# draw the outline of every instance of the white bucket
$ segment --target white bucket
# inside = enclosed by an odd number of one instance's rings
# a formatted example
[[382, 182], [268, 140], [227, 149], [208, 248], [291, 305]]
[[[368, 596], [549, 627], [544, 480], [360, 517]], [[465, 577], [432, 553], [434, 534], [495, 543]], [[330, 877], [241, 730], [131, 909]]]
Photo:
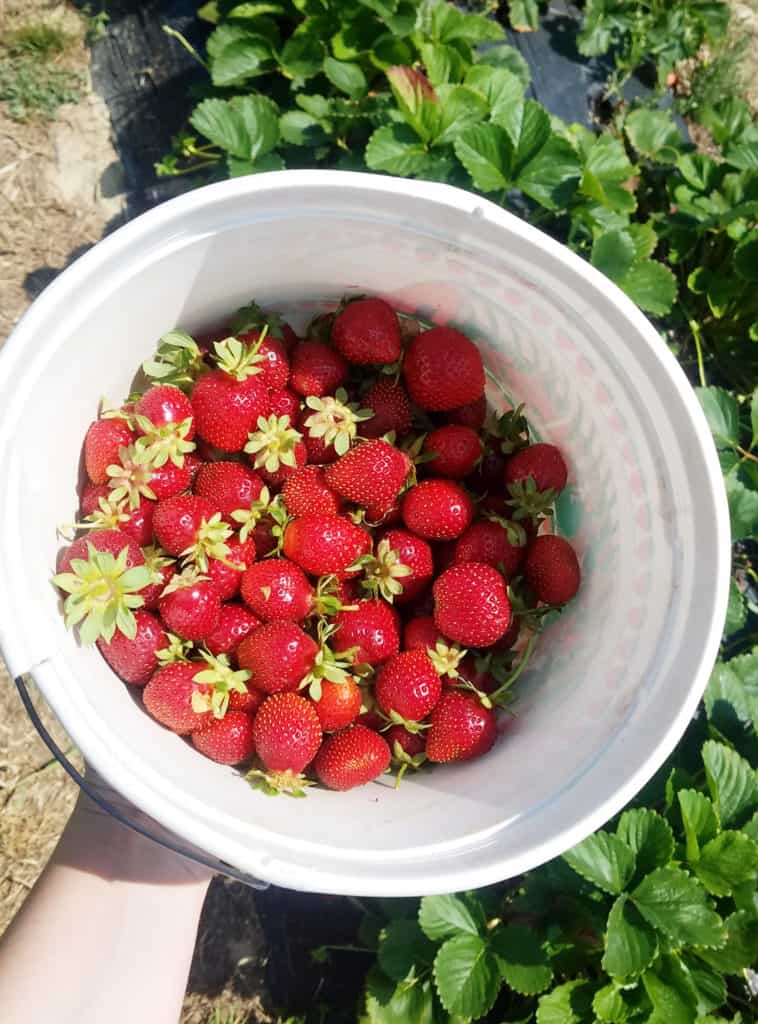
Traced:
[[[462, 890], [514, 876], [568, 849], [622, 808], [669, 755], [695, 710], [717, 651], [726, 606], [730, 559], [728, 513], [716, 454], [691, 386], [653, 327], [612, 283], [562, 246], [482, 198], [447, 186], [341, 172], [297, 171], [247, 177], [197, 190], [147, 213], [107, 238], [62, 274], [32, 306], [0, 357], [0, 477], [4, 487], [0, 536], [0, 641], [12, 675], [30, 672], [86, 759], [120, 792], [172, 831], [237, 868], [285, 887], [322, 892], [393, 896]], [[396, 792], [389, 777], [345, 794], [315, 789], [299, 801], [254, 793], [232, 769], [215, 765], [153, 721], [94, 649], [81, 649], [63, 627], [58, 598], [49, 582], [57, 549], [55, 526], [73, 518], [81, 440], [103, 394], [116, 400], [128, 393], [134, 371], [168, 328], [206, 329], [252, 297], [301, 326], [313, 310], [347, 292], [381, 292], [399, 307], [461, 326], [480, 344], [488, 367], [527, 408], [536, 429], [570, 456], [570, 488], [560, 501], [558, 524], [583, 557], [584, 585], [572, 606], [542, 637], [518, 707], [518, 717], [490, 754], [468, 765], [440, 767], [406, 779]]]

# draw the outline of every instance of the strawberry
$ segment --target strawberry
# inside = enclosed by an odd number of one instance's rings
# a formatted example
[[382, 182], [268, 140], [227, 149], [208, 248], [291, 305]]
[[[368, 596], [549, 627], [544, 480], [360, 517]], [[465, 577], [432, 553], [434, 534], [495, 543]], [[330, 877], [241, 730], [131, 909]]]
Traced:
[[566, 484], [567, 476], [567, 467], [559, 448], [549, 444], [540, 443], [527, 446], [509, 457], [505, 465], [504, 478], [509, 491], [512, 485], [525, 482], [528, 478], [532, 478], [538, 492], [551, 491], [556, 495], [562, 491]]
[[153, 519], [153, 528], [156, 540], [165, 551], [174, 556], [182, 554], [195, 544], [202, 531], [203, 526], [211, 521], [215, 513], [215, 509], [212, 503], [203, 497], [188, 494], [171, 497], [158, 503]]
[[322, 732], [317, 712], [312, 702], [294, 693], [276, 693], [265, 700], [256, 713], [253, 725], [253, 735], [256, 751], [265, 771], [249, 773], [248, 778], [253, 784], [261, 785], [267, 793], [287, 792], [292, 795], [301, 795], [305, 783], [300, 774], [314, 758], [321, 744]]
[[261, 626], [254, 630], [242, 641], [237, 650], [237, 658], [241, 667], [251, 672], [251, 685], [267, 693], [296, 690], [301, 682], [313, 667], [319, 648], [316, 642], [293, 622], [275, 621]]
[[313, 607], [314, 590], [301, 568], [286, 558], [273, 558], [258, 563], [249, 567], [243, 575], [241, 583], [241, 596], [250, 609], [264, 622], [279, 621], [299, 622], [309, 614]]
[[287, 512], [291, 517], [318, 514], [338, 514], [343, 500], [326, 483], [324, 467], [314, 465], [307, 465], [298, 469], [285, 481], [282, 493]]
[[270, 414], [279, 417], [288, 416], [291, 423], [296, 423], [300, 410], [300, 397], [293, 392], [288, 387], [276, 390], [271, 390], [269, 394]]
[[486, 647], [496, 642], [505, 632], [511, 620], [511, 607], [502, 575], [495, 569], [483, 563], [471, 562], [449, 568], [437, 579], [433, 587], [435, 623], [442, 633], [450, 639], [467, 647]]
[[539, 601], [552, 605], [561, 605], [572, 599], [578, 591], [581, 579], [581, 572], [576, 554], [569, 542], [560, 536], [544, 534], [535, 538], [528, 548], [524, 562], [523, 571], [525, 579]]
[[230, 537], [226, 545], [229, 551], [221, 558], [208, 558], [206, 571], [209, 578], [215, 583], [221, 600], [226, 601], [236, 596], [239, 591], [243, 574], [254, 563], [256, 554], [254, 541], [251, 537], [241, 541], [238, 534]]
[[147, 456], [133, 445], [128, 448], [120, 448], [118, 461], [108, 467], [109, 486], [111, 490], [111, 499], [115, 501], [128, 496], [130, 507], [135, 508], [139, 505], [140, 494], [153, 500], [162, 500], [179, 494], [190, 487], [190, 471], [186, 457], [181, 466], [170, 460], [160, 466], [156, 466], [145, 460]]
[[[405, 759], [401, 756], [400, 751], [412, 759], [425, 752], [426, 740], [423, 734], [411, 732], [402, 725], [397, 724], [392, 726], [387, 730], [386, 737], [387, 742], [393, 752], [393, 757], [404, 763]], [[395, 748], [399, 746], [399, 751]]]
[[229, 711], [244, 711], [251, 715], [255, 713], [268, 695], [248, 685], [248, 690], [244, 694], [234, 691], [229, 694]]
[[259, 498], [264, 483], [259, 476], [241, 463], [224, 461], [203, 464], [199, 470], [194, 482], [194, 493], [207, 501], [213, 506], [213, 510], [220, 512], [225, 522], [233, 524], [232, 514], [235, 510], [247, 508]]
[[377, 548], [378, 555], [385, 541], [390, 550], [396, 552], [399, 563], [409, 568], [411, 572], [400, 579], [402, 590], [394, 596], [398, 604], [405, 604], [417, 597], [431, 580], [433, 573], [433, 560], [432, 549], [426, 541], [402, 528], [392, 528], [385, 533]]
[[196, 676], [202, 675], [207, 667], [204, 663], [179, 661], [158, 669], [152, 676], [143, 691], [143, 701], [150, 714], [164, 726], [180, 735], [188, 734], [210, 724], [213, 719], [213, 711], [210, 706], [198, 712], [193, 705], [193, 695], [203, 698], [209, 697], [213, 687], [196, 680]]
[[398, 652], [400, 647], [400, 622], [398, 614], [389, 604], [377, 598], [358, 602], [354, 611], [344, 609], [337, 614], [335, 622], [338, 628], [332, 643], [335, 652], [344, 652], [355, 648], [354, 661], [374, 665], [380, 664]]
[[147, 611], [138, 610], [133, 613], [136, 623], [136, 635], [131, 639], [117, 629], [109, 643], [102, 638], [97, 641], [99, 650], [114, 672], [127, 683], [140, 686], [146, 684], [159, 665], [156, 652], [168, 646], [168, 641], [165, 631], [156, 617]]
[[161, 593], [173, 577], [176, 571], [176, 564], [174, 560], [168, 557], [164, 551], [158, 547], [151, 545], [143, 548], [144, 564], [151, 572], [151, 581], [139, 593], [143, 600], [145, 609], [150, 610], [157, 609]]
[[485, 563], [499, 569], [507, 580], [512, 578], [519, 569], [525, 555], [526, 533], [518, 524], [486, 518], [471, 525], [458, 540], [455, 545], [453, 564], [458, 565], [469, 562]]
[[[359, 408], [357, 404], [349, 402], [347, 392], [342, 388], [338, 388], [335, 395], [309, 396], [305, 399], [305, 408], [301, 416], [302, 430], [306, 437], [321, 444], [325, 453], [332, 447], [337, 456], [344, 455], [349, 451], [351, 444], [356, 438], [359, 424], [370, 417], [370, 410]], [[319, 449], [313, 447], [314, 452]]]
[[314, 704], [323, 732], [331, 732], [344, 728], [351, 724], [360, 713], [362, 701], [361, 690], [353, 678], [348, 676], [340, 682], [332, 682], [324, 679], [321, 684], [321, 696]]
[[438, 642], [449, 644], [448, 639], [442, 635], [435, 625], [433, 616], [429, 615], [413, 617], [405, 625], [403, 637], [403, 649], [407, 651], [416, 650], [426, 651], [434, 648]]
[[326, 468], [325, 477], [327, 484], [334, 490], [348, 500], [364, 506], [386, 506], [388, 511], [403, 487], [411, 467], [411, 462], [406, 454], [382, 439], [374, 439], [359, 444], [340, 457], [336, 462]]
[[189, 399], [179, 388], [171, 384], [158, 384], [148, 389], [135, 404], [132, 418], [139, 436], [136, 442], [137, 450], [145, 454], [153, 465], [160, 466], [169, 460], [181, 467], [187, 454], [196, 447], [192, 441], [195, 433], [193, 409]]
[[373, 693], [371, 689], [364, 689], [362, 706], [365, 708], [360, 714], [357, 719], [357, 723], [377, 732], [386, 726], [386, 723], [380, 712]]
[[117, 529], [92, 531], [88, 536], [77, 539], [60, 554], [58, 562], [58, 573], [66, 573], [72, 571], [72, 561], [77, 558], [86, 560], [89, 556], [89, 547], [94, 548], [96, 552], [104, 552], [116, 557], [126, 548], [126, 555], [125, 561], [127, 569], [144, 565], [144, 557], [139, 546], [131, 537]]
[[466, 426], [478, 432], [483, 428], [485, 422], [487, 411], [486, 397], [483, 393], [478, 399], [446, 412], [445, 418], [448, 423]]
[[348, 375], [348, 366], [342, 356], [327, 344], [317, 341], [308, 340], [299, 343], [292, 354], [290, 386], [297, 394], [304, 396], [322, 396], [332, 394], [344, 383]]
[[339, 456], [333, 444], [326, 444], [324, 437], [315, 437], [310, 434], [306, 422], [312, 414], [312, 409], [306, 408], [300, 412], [297, 421], [297, 430], [303, 434], [303, 441], [306, 446], [308, 464], [326, 465], [334, 462]]
[[97, 484], [104, 484], [108, 482], [107, 467], [118, 462], [120, 450], [129, 447], [135, 439], [135, 435], [123, 419], [115, 418], [105, 418], [93, 422], [87, 430], [84, 443], [84, 458], [87, 474], [91, 482]]
[[275, 487], [280, 486], [291, 473], [307, 462], [307, 450], [300, 433], [291, 426], [288, 416], [279, 418], [273, 415], [267, 418], [259, 417], [255, 430], [250, 433], [243, 450], [249, 454], [254, 466], [269, 486]]
[[[114, 501], [110, 496], [110, 490], [102, 485], [90, 485], [82, 497], [82, 508], [90, 509], [82, 525], [95, 530], [118, 529], [134, 539], [140, 546], [149, 544], [153, 534], [153, 515], [157, 503], [140, 495], [137, 508], [130, 508], [126, 497]], [[97, 501], [95, 507], [91, 505], [97, 492]]]
[[237, 335], [238, 339], [248, 346], [254, 348], [262, 358], [258, 365], [261, 370], [261, 378], [266, 387], [270, 390], [279, 390], [286, 387], [289, 380], [290, 370], [287, 349], [283, 341], [272, 336], [268, 331], [261, 340], [261, 331], [255, 330]]
[[259, 418], [269, 415], [268, 389], [260, 376], [259, 357], [234, 338], [214, 344], [219, 368], [202, 375], [195, 384], [191, 396], [197, 434], [205, 441], [224, 451], [240, 451], [246, 442], [249, 433]]
[[253, 733], [253, 716], [240, 710], [230, 710], [220, 719], [213, 720], [203, 728], [192, 732], [191, 739], [194, 746], [207, 757], [216, 762], [225, 765], [234, 765], [250, 760], [255, 752]]
[[421, 537], [432, 540], [452, 540], [462, 535], [473, 519], [474, 509], [472, 499], [462, 487], [453, 481], [442, 479], [430, 479], [423, 481], [405, 493], [401, 506], [403, 521], [408, 529]]
[[442, 688], [440, 677], [428, 655], [424, 651], [414, 650], [396, 654], [383, 665], [376, 678], [375, 689], [376, 698], [382, 711], [394, 721], [418, 722], [425, 718], [439, 700]]
[[220, 610], [218, 625], [214, 630], [204, 638], [204, 643], [207, 649], [214, 655], [233, 655], [241, 642], [256, 628], [261, 625], [261, 621], [245, 606], [236, 602], [223, 603]]
[[220, 616], [221, 601], [217, 586], [212, 580], [201, 576], [193, 569], [188, 569], [174, 577], [164, 590], [159, 602], [159, 612], [165, 624], [170, 631], [186, 639], [195, 641], [202, 640], [213, 632], [217, 626]]
[[457, 541], [437, 542], [433, 548], [433, 552], [435, 576], [438, 576], [455, 564], [455, 549]]
[[347, 516], [315, 515], [300, 517], [290, 522], [284, 530], [283, 550], [286, 557], [300, 565], [305, 572], [319, 576], [333, 573], [340, 577], [350, 575], [349, 567], [370, 550], [372, 537]]
[[503, 493], [505, 488], [504, 481], [504, 474], [506, 462], [505, 456], [500, 452], [485, 446], [484, 453], [480, 462], [468, 479], [467, 483], [477, 494], [498, 495]]
[[369, 782], [385, 772], [390, 763], [391, 753], [386, 741], [377, 733], [357, 723], [326, 738], [320, 748], [314, 762], [314, 769], [320, 781], [330, 789], [344, 791]]
[[362, 404], [373, 412], [373, 416], [362, 424], [360, 431], [363, 436], [369, 438], [376, 438], [393, 431], [399, 436], [409, 432], [412, 424], [410, 401], [404, 388], [390, 378], [380, 377], [363, 396]]
[[397, 315], [389, 304], [380, 298], [370, 297], [349, 302], [336, 316], [332, 325], [331, 337], [335, 347], [350, 363], [362, 365], [395, 363], [399, 358], [401, 351], [400, 333]]
[[451, 424], [437, 428], [428, 434], [423, 442], [422, 453], [435, 455], [426, 463], [426, 467], [433, 475], [457, 479], [463, 479], [469, 475], [482, 455], [482, 444], [476, 431], [465, 426]]
[[85, 517], [90, 515], [95, 512], [99, 508], [100, 498], [108, 500], [110, 496], [110, 488], [105, 484], [94, 484], [86, 481], [82, 488], [80, 499], [80, 513]]
[[[192, 420], [193, 413], [191, 403], [183, 391], [174, 385], [160, 384], [151, 387], [139, 398], [134, 407], [135, 418], [141, 416], [148, 420], [154, 427], [175, 426], [188, 419]], [[186, 440], [191, 440], [194, 435], [194, 425], [191, 421], [186, 436]], [[140, 428], [139, 423], [137, 429], [138, 434], [144, 434], [145, 430]]]
[[485, 708], [476, 696], [453, 690], [446, 690], [431, 713], [430, 726], [426, 735], [426, 754], [429, 761], [440, 763], [473, 759], [487, 752], [493, 745], [497, 737], [497, 724], [495, 715], [491, 708]]
[[403, 365], [403, 373], [406, 387], [412, 400], [423, 409], [430, 411], [447, 411], [477, 400], [484, 394], [485, 379], [481, 355], [472, 341], [462, 333], [450, 327], [434, 327], [419, 334], [411, 341], [407, 349]]

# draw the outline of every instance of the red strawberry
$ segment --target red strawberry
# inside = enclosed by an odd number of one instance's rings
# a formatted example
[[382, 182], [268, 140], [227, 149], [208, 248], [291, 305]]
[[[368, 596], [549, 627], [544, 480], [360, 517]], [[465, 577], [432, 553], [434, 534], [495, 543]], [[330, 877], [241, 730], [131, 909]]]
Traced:
[[466, 426], [478, 432], [482, 429], [486, 419], [487, 407], [486, 397], [483, 393], [479, 398], [447, 412], [445, 418], [448, 423]]
[[417, 597], [431, 580], [433, 573], [433, 562], [432, 549], [426, 541], [402, 528], [392, 528], [383, 535], [382, 541], [386, 541], [390, 550], [397, 553], [399, 563], [411, 569], [411, 573], [400, 578], [403, 592], [395, 594], [395, 601], [400, 604], [405, 604]]
[[401, 351], [400, 333], [397, 315], [389, 304], [380, 298], [372, 297], [349, 302], [335, 318], [331, 334], [334, 347], [350, 362], [356, 364], [381, 364], [394, 363], [399, 359]]
[[226, 542], [228, 551], [223, 558], [208, 558], [206, 571], [209, 578], [215, 583], [222, 601], [230, 600], [238, 594], [243, 574], [254, 563], [256, 554], [254, 541], [251, 537], [241, 542], [239, 535], [235, 535]]
[[127, 548], [126, 564], [127, 568], [143, 565], [145, 560], [139, 545], [128, 535], [119, 530], [111, 529], [93, 531], [87, 536], [77, 539], [60, 554], [58, 562], [58, 573], [71, 572], [71, 560], [78, 559], [88, 560], [89, 555], [88, 548], [90, 544], [97, 551], [106, 552], [117, 557], [123, 549]]
[[268, 332], [260, 343], [259, 340], [261, 331], [255, 330], [237, 335], [239, 340], [250, 347], [256, 347], [256, 351], [262, 358], [258, 365], [261, 370], [261, 378], [268, 390], [279, 390], [285, 387], [289, 380], [290, 369], [286, 345], [282, 340], [274, 337]]
[[190, 662], [175, 662], [157, 670], [150, 679], [143, 691], [143, 701], [150, 714], [164, 726], [181, 735], [188, 734], [209, 724], [213, 719], [213, 709], [197, 711], [193, 708], [193, 695], [197, 694], [202, 697], [209, 697], [213, 688], [206, 684], [195, 682], [195, 676], [205, 671], [207, 667], [206, 663]]
[[338, 629], [332, 641], [332, 646], [335, 652], [347, 651], [352, 648], [357, 648], [354, 658], [355, 662], [376, 665], [380, 664], [398, 652], [400, 647], [400, 622], [398, 614], [390, 605], [378, 598], [358, 602], [357, 610], [341, 610], [334, 619]]
[[405, 493], [401, 506], [403, 520], [408, 529], [422, 537], [432, 540], [452, 540], [462, 535], [473, 519], [474, 509], [472, 499], [462, 487], [453, 481], [442, 479], [431, 479], [423, 481]]
[[363, 397], [361, 405], [373, 411], [373, 416], [361, 425], [360, 432], [365, 438], [376, 438], [393, 430], [399, 437], [409, 432], [412, 424], [410, 403], [407, 393], [401, 385], [386, 377], [380, 377], [369, 389]]
[[[176, 386], [167, 384], [153, 385], [137, 401], [134, 408], [134, 413], [147, 419], [156, 427], [161, 427], [179, 424], [188, 419], [192, 421], [193, 413], [191, 402], [185, 394]], [[194, 435], [194, 424], [190, 422], [189, 429], [186, 435], [186, 440], [191, 440]], [[146, 433], [138, 425], [138, 434]]]
[[286, 621], [299, 622], [311, 612], [313, 605], [314, 590], [301, 568], [286, 558], [275, 558], [262, 561], [249, 567], [243, 575], [241, 583], [241, 595], [244, 601], [263, 622]]
[[201, 577], [193, 570], [188, 570], [180, 575], [176, 575], [165, 589], [159, 601], [159, 612], [165, 624], [170, 631], [186, 639], [195, 641], [202, 640], [217, 628], [220, 615], [221, 601], [215, 582]]
[[557, 494], [565, 488], [567, 477], [567, 467], [562, 455], [558, 448], [552, 445], [540, 443], [522, 449], [509, 457], [505, 465], [504, 476], [506, 486], [526, 481], [530, 477], [534, 480], [537, 491], [542, 492], [551, 489]]
[[269, 414], [268, 390], [261, 377], [258, 356], [234, 339], [216, 345], [220, 368], [202, 375], [194, 386], [191, 397], [197, 434], [208, 443], [225, 451], [240, 451], [258, 418]]
[[272, 518], [268, 516], [263, 516], [256, 523], [252, 533], [257, 553], [260, 558], [264, 558], [273, 552], [277, 544], [277, 540], [273, 532], [276, 525]]
[[169, 460], [159, 467], [143, 460], [141, 453], [133, 446], [120, 449], [118, 458], [108, 470], [111, 499], [116, 501], [128, 495], [131, 507], [137, 507], [141, 495], [156, 500], [162, 500], [176, 495], [188, 489], [190, 484], [190, 469], [186, 458], [181, 466]]
[[266, 771], [262, 774], [264, 787], [269, 793], [286, 792], [296, 795], [302, 794], [303, 781], [299, 775], [315, 757], [321, 743], [322, 732], [317, 712], [313, 703], [294, 693], [277, 693], [265, 700], [258, 710], [254, 720], [253, 733], [256, 752]]
[[371, 549], [370, 535], [346, 516], [316, 515], [302, 517], [291, 521], [284, 530], [283, 549], [285, 556], [298, 564], [308, 573], [319, 576], [333, 573], [339, 576], [349, 575], [348, 568]]
[[108, 482], [107, 466], [119, 463], [120, 449], [129, 447], [135, 439], [135, 435], [124, 420], [117, 418], [107, 418], [94, 421], [87, 430], [84, 443], [84, 459], [88, 477], [94, 484], [104, 484]]
[[80, 511], [83, 516], [88, 516], [98, 509], [101, 498], [107, 500], [110, 498], [110, 488], [105, 484], [94, 484], [90, 482], [86, 482], [82, 489], [80, 500]]
[[314, 764], [315, 772], [322, 783], [330, 789], [344, 791], [369, 782], [381, 775], [389, 766], [391, 755], [390, 749], [385, 740], [377, 733], [360, 724], [355, 724], [326, 738], [316, 756]]
[[255, 468], [268, 485], [275, 488], [280, 486], [297, 468], [304, 465], [307, 459], [307, 449], [299, 432], [292, 427], [288, 417], [277, 418], [273, 415], [267, 418], [262, 417], [257, 421], [256, 428], [250, 433], [244, 450], [249, 456]]
[[185, 456], [195, 448], [192, 439], [195, 433], [193, 410], [189, 399], [179, 388], [171, 384], [159, 384], [148, 389], [134, 405], [134, 422], [139, 437], [136, 443], [137, 449], [147, 455], [153, 465], [160, 466], [169, 460], [183, 466]]
[[230, 602], [221, 605], [218, 623], [214, 631], [205, 637], [204, 642], [207, 649], [214, 655], [232, 655], [245, 637], [261, 624], [260, 620], [242, 604], [235, 602]]
[[193, 732], [191, 738], [193, 745], [208, 758], [223, 765], [234, 765], [250, 760], [255, 752], [253, 733], [253, 716], [240, 710], [230, 710], [220, 719], [216, 719], [204, 728]]
[[175, 574], [176, 570], [176, 564], [174, 560], [168, 557], [160, 548], [153, 546], [148, 546], [142, 549], [146, 567], [152, 572], [153, 580], [139, 592], [144, 602], [145, 609], [150, 610], [158, 609], [160, 595]]
[[502, 575], [495, 569], [483, 563], [472, 562], [450, 568], [439, 577], [433, 586], [435, 623], [442, 633], [455, 642], [467, 647], [486, 647], [496, 642], [505, 632], [511, 620], [511, 607]]
[[403, 366], [403, 373], [406, 386], [412, 400], [423, 409], [431, 411], [446, 411], [477, 400], [484, 394], [485, 379], [482, 359], [478, 349], [468, 337], [453, 328], [440, 326], [422, 332], [413, 339], [407, 349]]
[[429, 761], [440, 763], [473, 759], [487, 752], [493, 745], [497, 737], [497, 724], [494, 712], [482, 705], [477, 697], [454, 690], [445, 690], [431, 714], [431, 723], [426, 735], [426, 753]]
[[194, 485], [195, 480], [200, 469], [204, 463], [195, 452], [190, 452], [185, 454], [184, 459], [184, 466], [189, 475], [189, 482], [188, 486]]
[[229, 710], [240, 711], [244, 711], [251, 715], [255, 713], [266, 698], [267, 694], [257, 690], [249, 684], [247, 692], [243, 694], [233, 690], [229, 695]]
[[515, 644], [519, 637], [521, 625], [521, 619], [514, 614], [510, 624], [503, 636], [491, 647], [495, 651], [505, 651], [511, 649]]
[[194, 491], [197, 496], [203, 498], [213, 506], [213, 510], [221, 512], [223, 519], [228, 523], [233, 523], [231, 515], [233, 511], [247, 508], [259, 498], [263, 485], [261, 478], [249, 468], [237, 462], [220, 461], [204, 464], [199, 470], [194, 482]]
[[[479, 691], [485, 693], [492, 693], [497, 689], [498, 683], [489, 670], [489, 658], [480, 659], [475, 654], [467, 654], [457, 667], [458, 678], [467, 681]], [[450, 685], [454, 684], [457, 680], [450, 678]]]
[[435, 574], [437, 577], [455, 564], [455, 548], [458, 541], [447, 541], [435, 543], [433, 551]]
[[356, 719], [360, 712], [362, 700], [360, 689], [352, 677], [348, 677], [340, 682], [333, 682], [326, 680], [321, 681], [321, 696], [314, 704], [323, 732], [331, 732], [347, 727]]
[[357, 720], [357, 723], [377, 732], [384, 728], [386, 724], [380, 712], [373, 693], [371, 689], [364, 689], [363, 694], [363, 706], [366, 710], [362, 711]]
[[338, 514], [342, 503], [341, 498], [326, 483], [324, 467], [314, 465], [306, 465], [296, 470], [285, 482], [282, 492], [286, 509], [290, 516], [301, 516], [317, 514]]
[[318, 341], [307, 340], [300, 343], [294, 350], [292, 357], [290, 386], [298, 394], [304, 396], [321, 396], [331, 394], [344, 383], [348, 375], [348, 366], [342, 356], [330, 346]]
[[303, 441], [306, 446], [308, 458], [308, 463], [322, 465], [333, 463], [339, 456], [333, 444], [325, 442], [325, 438], [311, 436], [308, 428], [305, 424], [312, 414], [312, 409], [306, 408], [299, 414], [297, 422], [297, 429], [303, 436]]
[[469, 475], [482, 455], [482, 445], [477, 432], [468, 427], [459, 425], [447, 425], [429, 432], [424, 441], [422, 451], [427, 454], [436, 453], [426, 465], [433, 475], [457, 479], [463, 479]]
[[424, 615], [410, 619], [405, 626], [403, 638], [403, 647], [405, 651], [418, 650], [426, 651], [434, 648], [438, 642], [449, 645], [450, 641], [438, 630], [431, 615]]
[[308, 451], [304, 441], [300, 440], [296, 444], [294, 449], [295, 465], [291, 466], [284, 464], [280, 465], [278, 469], [273, 471], [268, 471], [264, 466], [260, 468], [260, 474], [272, 490], [276, 491], [280, 489], [290, 476], [294, 474], [298, 469], [305, 466], [308, 458]]
[[375, 439], [358, 444], [325, 470], [325, 478], [328, 485], [348, 500], [364, 506], [391, 508], [405, 482], [411, 467], [411, 462], [406, 454], [382, 439]]
[[169, 460], [162, 466], [152, 468], [148, 482], [156, 500], [162, 500], [179, 494], [189, 489], [191, 482], [190, 462], [189, 457], [185, 456], [183, 465], [179, 466]]
[[210, 521], [215, 511], [211, 502], [201, 497], [190, 495], [178, 495], [158, 503], [153, 519], [153, 528], [156, 539], [163, 549], [172, 555], [179, 555], [194, 544], [203, 523]]
[[440, 678], [431, 660], [424, 651], [413, 650], [396, 654], [381, 669], [376, 679], [375, 690], [377, 700], [383, 712], [389, 716], [398, 716], [406, 721], [420, 722], [432, 709], [440, 698], [442, 687]]
[[501, 570], [508, 581], [516, 574], [525, 554], [526, 535], [524, 529], [516, 524], [501, 522], [489, 519], [483, 519], [471, 525], [455, 544], [454, 564], [458, 565], [469, 562], [485, 563]]
[[270, 414], [279, 417], [288, 416], [291, 423], [295, 423], [298, 417], [300, 408], [300, 397], [293, 392], [288, 388], [277, 389], [269, 392], [270, 408]]
[[135, 685], [145, 685], [158, 666], [156, 652], [166, 647], [168, 643], [165, 631], [156, 617], [147, 611], [137, 610], [134, 614], [136, 625], [136, 634], [132, 640], [117, 629], [109, 643], [102, 638], [97, 641], [99, 650], [114, 672], [126, 682]]
[[118, 529], [130, 536], [141, 546], [149, 544], [153, 534], [152, 521], [156, 503], [140, 494], [137, 508], [130, 508], [128, 500], [124, 497], [116, 501], [110, 498], [110, 490], [102, 485], [89, 485], [82, 497], [82, 509], [87, 508], [86, 522], [91, 524], [90, 528], [98, 530], [107, 529]]
[[410, 732], [403, 726], [398, 724], [390, 727], [386, 734], [387, 742], [393, 752], [393, 756], [400, 760], [394, 745], [397, 744], [401, 751], [411, 759], [425, 752], [426, 740], [423, 734]]
[[561, 605], [572, 599], [579, 589], [581, 578], [581, 571], [575, 551], [567, 540], [556, 535], [544, 534], [534, 539], [527, 551], [523, 567], [524, 577], [539, 601], [552, 605]]
[[251, 672], [251, 685], [267, 693], [296, 690], [303, 679], [313, 667], [319, 648], [315, 641], [296, 624], [284, 621], [277, 621], [262, 625], [250, 633], [237, 648], [238, 665]]

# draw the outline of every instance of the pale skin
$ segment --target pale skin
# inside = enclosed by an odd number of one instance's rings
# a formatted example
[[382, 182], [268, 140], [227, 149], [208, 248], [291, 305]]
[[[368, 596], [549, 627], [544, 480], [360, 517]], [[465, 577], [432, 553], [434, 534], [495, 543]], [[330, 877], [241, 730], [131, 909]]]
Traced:
[[82, 793], [59, 843], [38, 882], [0, 942], [0, 1002], [3, 1024], [52, 1023], [59, 1024], [130, 1024], [141, 1020], [156, 1024], [177, 1024], [185, 991], [199, 917], [212, 872], [156, 844], [114, 820]]

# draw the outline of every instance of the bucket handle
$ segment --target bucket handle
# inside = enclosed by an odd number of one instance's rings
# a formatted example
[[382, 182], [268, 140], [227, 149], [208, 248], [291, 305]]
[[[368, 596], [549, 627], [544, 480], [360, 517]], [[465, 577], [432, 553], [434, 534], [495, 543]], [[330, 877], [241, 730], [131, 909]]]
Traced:
[[110, 803], [95, 789], [89, 785], [86, 779], [68, 759], [43, 724], [30, 696], [26, 681], [22, 675], [14, 679], [21, 700], [33, 724], [41, 738], [64, 770], [77, 784], [84, 793], [104, 811], [122, 824], [148, 839], [173, 852], [208, 868], [217, 873], [225, 875], [251, 888], [258, 890], [265, 890], [269, 888], [269, 883], [242, 872], [225, 862], [194, 850], [190, 850], [164, 836], [160, 836], [132, 820], [117, 807]]

